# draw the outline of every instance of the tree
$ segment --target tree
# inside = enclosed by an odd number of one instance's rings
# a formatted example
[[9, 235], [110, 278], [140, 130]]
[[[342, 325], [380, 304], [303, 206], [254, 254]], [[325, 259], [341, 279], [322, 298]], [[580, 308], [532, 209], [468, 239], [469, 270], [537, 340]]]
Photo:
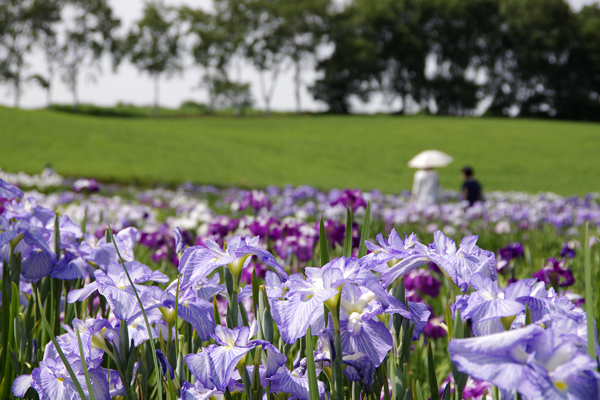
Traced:
[[330, 111], [336, 113], [350, 113], [350, 97], [356, 97], [363, 101], [368, 101], [372, 93], [378, 92], [386, 95], [390, 102], [399, 97], [402, 101], [402, 111], [407, 112], [407, 104], [414, 100], [418, 101], [425, 79], [424, 73], [426, 56], [429, 50], [421, 29], [424, 24], [424, 16], [417, 1], [382, 0], [375, 2], [367, 0], [355, 0], [340, 12], [332, 16], [328, 24], [327, 36], [335, 48], [329, 57], [318, 62], [317, 69], [322, 73], [322, 77], [316, 81], [311, 90], [315, 98], [328, 104]]
[[[325, 22], [327, 18], [327, 8], [330, 4], [328, 0], [297, 0], [292, 2], [284, 0], [250, 0], [246, 2], [247, 16], [250, 20], [249, 29], [251, 39], [248, 48], [247, 56], [253, 63], [260, 73], [261, 89], [265, 103], [265, 110], [268, 115], [270, 108], [270, 104], [279, 74], [283, 67], [285, 59], [290, 59], [294, 68], [294, 76], [296, 107], [297, 114], [301, 111], [300, 91], [302, 84], [301, 76], [304, 63], [314, 54], [323, 36]], [[272, 78], [270, 86], [265, 83], [266, 74], [270, 70]]]
[[66, 33], [66, 41], [61, 48], [61, 66], [63, 79], [67, 84], [73, 96], [73, 106], [78, 107], [79, 100], [77, 91], [81, 70], [86, 65], [94, 65], [106, 51], [112, 48], [114, 30], [120, 25], [120, 20], [114, 17], [107, 0], [70, 0], [73, 15]]
[[132, 63], [141, 71], [148, 73], [154, 82], [154, 113], [158, 115], [159, 99], [159, 80], [162, 75], [170, 75], [182, 69], [181, 60], [182, 55], [180, 42], [181, 36], [179, 28], [179, 15], [174, 8], [166, 7], [162, 1], [153, 1], [145, 4], [142, 18], [138, 21], [128, 35], [126, 48]]
[[60, 19], [60, 7], [58, 1], [46, 0], [5, 0], [0, 5], [0, 52], [0, 78], [11, 83], [13, 90], [15, 107], [19, 108], [24, 78], [23, 73], [27, 66], [25, 57], [38, 39], [41, 31], [48, 28]]
[[[228, 82], [228, 85], [233, 84], [232, 88], [239, 91], [243, 90], [245, 84], [241, 82], [242, 63], [246, 52], [246, 37], [248, 30], [248, 19], [246, 18], [244, 0], [214, 0], [215, 13], [206, 13], [201, 10], [196, 10], [185, 7], [181, 10], [182, 19], [188, 23], [187, 35], [192, 36], [192, 54], [196, 63], [204, 69], [205, 75], [202, 81], [209, 90], [209, 94], [212, 100], [217, 97], [213, 90], [219, 86], [221, 82]], [[243, 104], [237, 101], [244, 98], [241, 92], [234, 96], [230, 96], [236, 101], [234, 105], [236, 115], [240, 115]], [[235, 69], [236, 78], [232, 79], [230, 69]], [[211, 109], [216, 104], [211, 103]]]

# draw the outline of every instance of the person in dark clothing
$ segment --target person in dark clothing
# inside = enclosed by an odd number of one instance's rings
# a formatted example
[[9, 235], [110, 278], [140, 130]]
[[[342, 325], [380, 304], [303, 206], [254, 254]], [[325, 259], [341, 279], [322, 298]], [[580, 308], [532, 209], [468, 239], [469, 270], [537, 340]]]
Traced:
[[473, 177], [474, 172], [472, 168], [468, 166], [466, 166], [461, 170], [464, 180], [462, 187], [462, 199], [469, 201], [469, 207], [473, 205], [476, 201], [483, 201], [482, 191], [482, 187], [479, 182], [475, 179]]

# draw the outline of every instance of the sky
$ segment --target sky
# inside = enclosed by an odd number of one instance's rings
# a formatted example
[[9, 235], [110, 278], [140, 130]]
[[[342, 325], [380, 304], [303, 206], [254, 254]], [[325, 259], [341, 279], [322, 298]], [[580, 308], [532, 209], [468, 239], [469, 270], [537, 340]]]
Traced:
[[[139, 105], [150, 105], [153, 101], [153, 86], [149, 77], [127, 62], [122, 63], [114, 73], [109, 58], [105, 57], [100, 64], [100, 71], [86, 69], [79, 85], [79, 94], [80, 102], [106, 106], [113, 106], [120, 102]], [[177, 107], [183, 102], [189, 100], [204, 103], [208, 102], [208, 95], [205, 89], [199, 87], [203, 73], [201, 69], [193, 64], [192, 59], [186, 58], [182, 73], [169, 78], [163, 78], [160, 82], [160, 106]], [[295, 100], [292, 68], [286, 64], [276, 84], [271, 104], [273, 110], [286, 111], [295, 110]], [[128, 31], [133, 22], [141, 16], [144, 0], [109, 0], [116, 16], [122, 20], [121, 35]], [[46, 106], [46, 92], [32, 82], [25, 85], [21, 100], [21, 108], [38, 108]], [[306, 88], [317, 78], [312, 68], [306, 68], [303, 73], [303, 86], [301, 94], [302, 110], [318, 111], [326, 108], [324, 104], [314, 101]], [[263, 108], [264, 104], [259, 88], [259, 75], [251, 65], [245, 64], [242, 69], [242, 79], [246, 82], [250, 82], [256, 107]], [[72, 96], [67, 87], [58, 75], [54, 77], [52, 95], [54, 103], [72, 103]], [[388, 111], [390, 106], [381, 97], [375, 96], [366, 104], [355, 102], [354, 110], [361, 112]], [[27, 74], [32, 75], [39, 72], [45, 75], [45, 64], [42, 52], [38, 49], [34, 51], [28, 59], [29, 65]], [[186, 5], [211, 10], [212, 0], [165, 0], [166, 4], [177, 6]], [[14, 97], [8, 86], [4, 85], [0, 87], [0, 104], [11, 106], [14, 104]], [[576, 11], [586, 4], [597, 3], [599, 0], [567, 0]]]

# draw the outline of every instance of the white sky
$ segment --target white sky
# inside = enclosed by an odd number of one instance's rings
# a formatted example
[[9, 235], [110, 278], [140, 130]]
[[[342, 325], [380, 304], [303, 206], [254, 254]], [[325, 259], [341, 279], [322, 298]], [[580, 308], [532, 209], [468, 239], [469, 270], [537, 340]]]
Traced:
[[[88, 72], [83, 74], [79, 87], [79, 102], [110, 106], [120, 102], [142, 105], [151, 104], [153, 99], [153, 86], [147, 75], [142, 74], [130, 64], [126, 62], [122, 63], [117, 72], [113, 73], [109, 60], [105, 57], [102, 61], [102, 73], [95, 72], [95, 77]], [[177, 108], [184, 100], [193, 100], [199, 102], [207, 102], [208, 97], [206, 91], [197, 87], [203, 74], [201, 69], [193, 65], [191, 59], [186, 59], [184, 73], [161, 81], [160, 93], [160, 105]], [[291, 68], [287, 67], [279, 77], [271, 104], [274, 110], [286, 111], [295, 109], [294, 87]], [[141, 16], [144, 0], [109, 0], [117, 17], [122, 21], [121, 33], [127, 31], [133, 22]], [[25, 108], [38, 108], [46, 105], [46, 92], [34, 83], [25, 85], [20, 105]], [[255, 105], [261, 109], [264, 105], [259, 89], [259, 80], [257, 72], [249, 65], [244, 65], [242, 80], [251, 82]], [[53, 82], [52, 98], [55, 103], [71, 103], [72, 97], [66, 86], [57, 74]], [[30, 65], [27, 75], [39, 72], [45, 76], [45, 67], [44, 58], [40, 51], [35, 51], [28, 60]], [[381, 97], [374, 97], [369, 104], [355, 104], [355, 110], [365, 112], [384, 111], [388, 108]], [[305, 85], [302, 90], [301, 103], [304, 110], [323, 110], [326, 106], [313, 100]], [[167, 5], [186, 5], [210, 9], [212, 0], [166, 0]], [[14, 101], [13, 95], [7, 86], [0, 86], [0, 104], [12, 106]], [[584, 5], [598, 2], [598, 0], [568, 0], [576, 11]], [[316, 77], [311, 67], [306, 69], [302, 78], [306, 84], [312, 83]]]

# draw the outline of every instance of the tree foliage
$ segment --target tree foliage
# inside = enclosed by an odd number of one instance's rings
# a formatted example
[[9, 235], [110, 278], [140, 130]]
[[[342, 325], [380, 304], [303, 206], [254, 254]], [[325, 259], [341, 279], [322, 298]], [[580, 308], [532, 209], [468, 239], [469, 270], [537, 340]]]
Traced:
[[155, 83], [155, 96], [154, 103], [156, 112], [158, 109], [158, 92], [159, 78], [163, 75], [169, 75], [182, 69], [182, 58], [181, 33], [179, 27], [179, 20], [177, 11], [171, 7], [166, 7], [162, 1], [146, 3], [142, 17], [130, 32], [126, 41], [126, 50], [130, 57], [131, 62], [141, 71], [148, 73]]

